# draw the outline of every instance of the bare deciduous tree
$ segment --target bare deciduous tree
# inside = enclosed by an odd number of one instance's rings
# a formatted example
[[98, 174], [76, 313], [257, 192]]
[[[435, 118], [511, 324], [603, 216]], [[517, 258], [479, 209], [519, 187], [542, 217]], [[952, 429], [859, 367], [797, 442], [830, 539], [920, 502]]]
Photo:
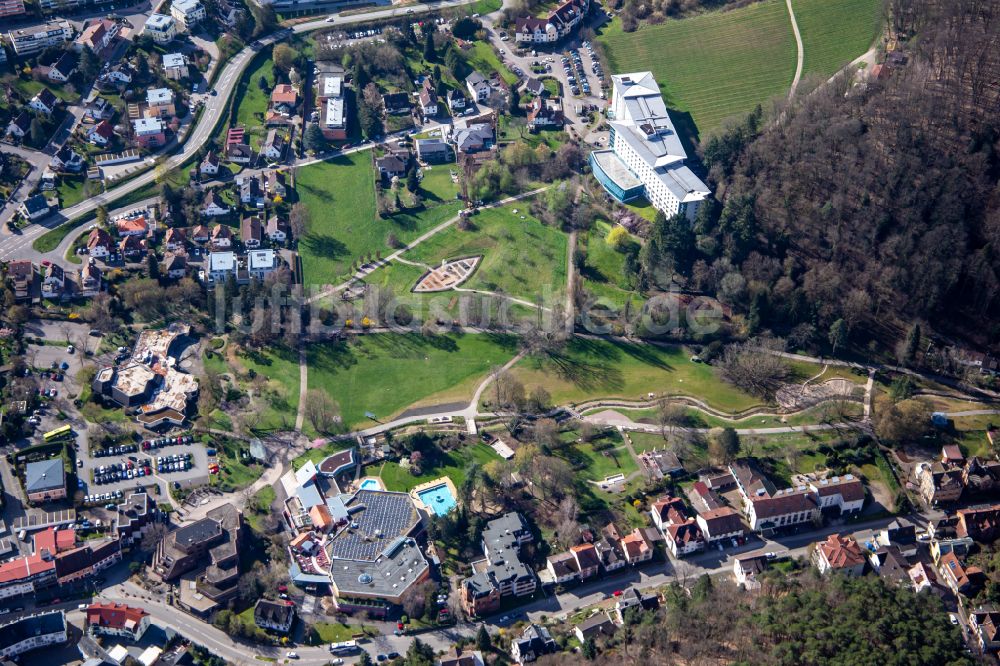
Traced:
[[328, 434], [334, 432], [341, 422], [340, 409], [338, 404], [326, 392], [316, 389], [312, 389], [306, 392], [305, 401], [305, 416], [316, 431], [323, 434]]

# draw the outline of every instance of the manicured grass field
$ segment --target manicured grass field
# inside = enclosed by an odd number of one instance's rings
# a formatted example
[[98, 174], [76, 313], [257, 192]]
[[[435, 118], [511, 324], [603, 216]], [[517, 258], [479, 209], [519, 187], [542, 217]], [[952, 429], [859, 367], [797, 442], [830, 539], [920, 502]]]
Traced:
[[[395, 462], [386, 463], [381, 469], [381, 478], [387, 490], [407, 492], [417, 485], [445, 476], [451, 479], [457, 488], [465, 482], [467, 466], [471, 463], [482, 465], [501, 458], [488, 445], [478, 443], [470, 446], [443, 454], [440, 464], [415, 476]], [[372, 475], [380, 473], [378, 467], [369, 467], [365, 473]]]
[[[601, 481], [607, 477], [621, 473], [627, 476], [638, 469], [638, 465], [625, 446], [619, 433], [614, 430], [606, 430], [592, 443], [574, 442], [557, 453], [574, 467], [582, 478], [593, 481]], [[594, 450], [593, 444], [603, 443], [608, 439], [617, 446], [601, 451]], [[562, 434], [562, 439], [573, 441], [577, 436], [577, 431], [568, 431]]]
[[683, 394], [696, 396], [717, 408], [729, 411], [738, 411], [760, 404], [757, 399], [722, 381], [711, 366], [690, 361], [691, 353], [681, 347], [663, 348], [651, 345], [640, 345], [578, 338], [572, 340], [560, 354], [546, 359], [528, 358], [518, 363], [510, 372], [524, 384], [528, 394], [535, 386], [543, 386], [550, 394], [555, 405], [606, 397], [617, 397], [631, 399], [645, 399], [648, 393], [663, 394]]
[[422, 398], [445, 390], [471, 377], [485, 377], [492, 366], [505, 364], [515, 353], [515, 339], [507, 337], [487, 335], [445, 335], [429, 337], [415, 334], [373, 334], [361, 336], [352, 341], [312, 345], [308, 351], [310, 389], [322, 389], [339, 403], [344, 421], [349, 426], [370, 426], [374, 423], [363, 415], [368, 410], [382, 420], [388, 420]]
[[835, 3], [828, 0], [791, 0], [803, 42], [804, 52], [803, 74], [817, 74], [828, 78], [849, 62], [866, 52], [872, 45], [880, 29], [883, 0], [839, 0]]
[[469, 63], [473, 68], [488, 76], [489, 72], [495, 71], [510, 85], [515, 84], [518, 80], [517, 76], [512, 73], [505, 65], [500, 62], [499, 57], [490, 44], [478, 41], [474, 41], [471, 48], [465, 52]]
[[423, 168], [420, 184], [421, 195], [428, 204], [451, 202], [456, 202], [456, 195], [459, 191], [459, 184], [451, 179], [451, 171], [460, 174], [458, 166], [454, 164], [445, 164]]
[[659, 25], [645, 26], [633, 33], [624, 33], [616, 20], [599, 39], [607, 46], [612, 72], [652, 71], [663, 91], [668, 106], [682, 113], [671, 114], [681, 133], [686, 133], [684, 112], [689, 112], [701, 138], [720, 128], [725, 119], [751, 111], [758, 104], [787, 91], [794, 75], [796, 63], [796, 46], [784, 0], [765, 0], [733, 11], [707, 13], [679, 20], [668, 20]]
[[[311, 219], [309, 231], [299, 245], [306, 284], [322, 285], [335, 283], [348, 274], [352, 262], [365, 256], [379, 252], [384, 256], [392, 252], [386, 243], [389, 233], [393, 234], [403, 243], [409, 242], [431, 228], [455, 216], [461, 206], [452, 193], [450, 202], [439, 194], [447, 194], [445, 186], [432, 180], [433, 187], [439, 190], [437, 195], [424, 201], [428, 208], [412, 213], [400, 213], [385, 219], [378, 219], [375, 208], [374, 173], [369, 152], [364, 151], [307, 166], [297, 171], [296, 188], [299, 198], [309, 208]], [[443, 172], [447, 176], [445, 167], [435, 167]]]
[[519, 202], [510, 206], [486, 210], [470, 219], [473, 227], [465, 232], [453, 227], [434, 236], [404, 255], [406, 259], [425, 263], [433, 266], [445, 259], [481, 254], [483, 258], [474, 275], [461, 287], [500, 292], [527, 300], [548, 295], [556, 296], [564, 292], [566, 279], [566, 235], [560, 230], [546, 226], [528, 214], [526, 202]]
[[71, 103], [79, 99], [79, 95], [75, 94], [71, 94], [62, 86], [46, 84], [41, 82], [32, 80], [26, 81], [18, 79], [14, 84], [14, 86], [20, 94], [30, 100], [33, 97], [44, 88], [48, 88], [56, 97], [65, 102]]
[[86, 175], [79, 176], [61, 176], [56, 190], [59, 196], [61, 208], [66, 208], [75, 205], [84, 199], [84, 185], [86, 181]]

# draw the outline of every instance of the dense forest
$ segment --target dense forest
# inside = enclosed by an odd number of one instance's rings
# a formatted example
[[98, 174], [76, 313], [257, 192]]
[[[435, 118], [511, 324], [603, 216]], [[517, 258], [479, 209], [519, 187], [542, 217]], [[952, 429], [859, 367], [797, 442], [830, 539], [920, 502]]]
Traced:
[[1000, 230], [1000, 113], [1000, 3], [995, 0], [890, 0], [887, 4], [888, 26], [900, 49], [881, 76], [856, 86], [844, 78], [801, 88], [797, 100], [754, 114], [705, 142], [702, 155], [720, 204], [703, 208], [696, 225], [697, 247], [686, 275], [690, 287], [720, 293], [724, 276], [741, 288], [728, 295], [737, 309], [748, 312], [755, 327], [768, 328], [802, 346], [826, 344], [831, 326], [837, 324], [855, 346], [897, 343], [917, 321], [925, 331], [987, 346], [999, 344]]
[[[804, 666], [881, 664], [955, 666], [974, 662], [962, 653], [958, 628], [949, 625], [938, 597], [889, 586], [880, 578], [872, 576], [852, 580], [841, 577], [824, 578], [811, 570], [794, 576], [767, 578], [760, 592], [748, 593], [728, 583], [715, 583], [705, 575], [689, 584], [690, 595], [677, 585], [667, 590], [665, 606], [656, 612], [626, 613], [627, 622], [608, 642], [585, 646], [581, 652], [595, 662], [612, 666], [631, 664], [763, 664]], [[581, 654], [562, 653], [541, 658], [538, 664], [581, 664]]]

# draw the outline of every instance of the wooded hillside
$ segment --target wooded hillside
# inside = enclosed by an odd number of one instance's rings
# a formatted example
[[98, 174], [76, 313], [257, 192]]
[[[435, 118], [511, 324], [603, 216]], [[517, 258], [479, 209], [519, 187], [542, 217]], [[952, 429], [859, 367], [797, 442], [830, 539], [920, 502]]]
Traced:
[[786, 335], [821, 341], [835, 320], [843, 319], [857, 345], [871, 335], [889, 341], [900, 338], [912, 321], [925, 320], [931, 329], [988, 344], [1000, 343], [1000, 328], [995, 321], [1000, 305], [1000, 193], [998, 189], [1000, 134], [1000, 2], [975, 0], [892, 0], [889, 4], [890, 23], [906, 56], [906, 63], [890, 66], [888, 75], [851, 88], [845, 79], [820, 86], [791, 108], [778, 110], [776, 124], [756, 117], [705, 145], [705, 159], [722, 205], [699, 219], [699, 250], [710, 257], [695, 264], [692, 275], [695, 287], [719, 290], [718, 278], [737, 268], [747, 284], [742, 298], [753, 319]]

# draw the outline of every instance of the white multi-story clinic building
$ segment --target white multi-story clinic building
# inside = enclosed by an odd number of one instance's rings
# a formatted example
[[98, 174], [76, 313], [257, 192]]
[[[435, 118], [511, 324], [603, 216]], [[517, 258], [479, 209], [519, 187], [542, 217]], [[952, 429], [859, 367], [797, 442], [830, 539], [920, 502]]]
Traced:
[[590, 160], [594, 174], [607, 191], [623, 203], [645, 195], [653, 206], [669, 217], [681, 212], [692, 221], [700, 205], [711, 193], [706, 184], [685, 165], [687, 155], [668, 113], [658, 86], [651, 72], [612, 75], [613, 87], [612, 103], [608, 112], [610, 128], [609, 149], [591, 152]]

